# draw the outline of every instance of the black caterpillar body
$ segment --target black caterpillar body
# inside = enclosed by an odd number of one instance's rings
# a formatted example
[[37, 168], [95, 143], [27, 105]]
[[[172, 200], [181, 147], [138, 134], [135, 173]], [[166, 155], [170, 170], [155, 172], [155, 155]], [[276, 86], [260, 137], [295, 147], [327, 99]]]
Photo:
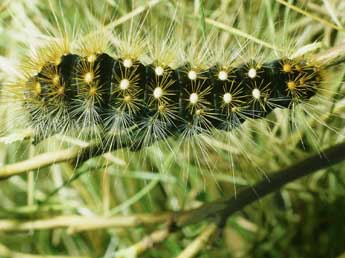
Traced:
[[121, 131], [132, 128], [132, 134], [137, 136], [144, 131], [152, 136], [148, 141], [133, 136], [133, 148], [138, 149], [144, 144], [148, 145], [158, 140], [172, 135], [187, 134], [197, 134], [209, 131], [214, 128], [228, 131], [238, 126], [248, 118], [263, 118], [275, 108], [289, 108], [294, 103], [304, 102], [315, 95], [321, 83], [320, 69], [315, 65], [311, 65], [304, 59], [280, 59], [261, 64], [253, 60], [236, 67], [225, 67], [218, 65], [205, 69], [199, 69], [186, 64], [176, 69], [166, 66], [145, 65], [139, 61], [128, 59], [115, 59], [104, 53], [88, 57], [83, 57], [73, 54], [62, 55], [59, 64], [47, 63], [40, 72], [28, 80], [25, 92], [25, 108], [31, 113], [31, 120], [35, 128], [43, 132], [55, 133], [72, 127], [82, 130], [90, 126], [96, 126], [106, 133], [115, 129]]

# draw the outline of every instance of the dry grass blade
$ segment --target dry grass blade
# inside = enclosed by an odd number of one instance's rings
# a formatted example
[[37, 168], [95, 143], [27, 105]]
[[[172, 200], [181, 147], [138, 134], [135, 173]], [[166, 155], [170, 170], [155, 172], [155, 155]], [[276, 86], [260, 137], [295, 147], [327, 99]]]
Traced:
[[312, 19], [324, 24], [325, 25], [332, 28], [343, 32], [345, 31], [343, 28], [336, 25], [328, 21], [302, 9], [290, 3], [283, 0], [276, 0], [276, 1], [285, 6], [295, 11], [311, 18]]

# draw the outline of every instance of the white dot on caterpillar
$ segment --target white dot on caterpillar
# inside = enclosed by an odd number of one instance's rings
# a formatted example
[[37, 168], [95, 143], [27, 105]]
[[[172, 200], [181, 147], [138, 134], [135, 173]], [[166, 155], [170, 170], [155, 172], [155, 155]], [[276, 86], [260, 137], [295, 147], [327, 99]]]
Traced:
[[249, 68], [248, 74], [249, 78], [253, 79], [257, 76], [257, 72], [256, 69], [252, 68], [250, 70]]
[[223, 101], [227, 104], [229, 104], [232, 100], [232, 95], [229, 93], [225, 93], [223, 96]]
[[163, 95], [163, 91], [160, 87], [156, 87], [153, 92], [153, 94], [154, 98], [158, 99]]
[[94, 78], [94, 74], [91, 72], [87, 72], [84, 76], [84, 81], [89, 84], [90, 83], [92, 82]]
[[253, 88], [252, 95], [255, 99], [260, 99], [261, 95], [261, 93], [259, 89], [255, 88], [254, 90]]
[[194, 93], [190, 94], [189, 100], [191, 104], [196, 104], [198, 101], [199, 97], [197, 93]]
[[133, 65], [133, 63], [131, 59], [125, 59], [123, 62], [124, 67], [129, 68]]
[[192, 70], [188, 72], [188, 78], [191, 80], [195, 80], [197, 77], [197, 73], [193, 70]]
[[155, 68], [155, 73], [158, 77], [159, 76], [163, 75], [164, 71], [164, 69], [160, 66], [159, 66]]
[[125, 90], [129, 88], [130, 83], [128, 79], [123, 79], [120, 81], [120, 85], [119, 85], [121, 90]]
[[223, 81], [227, 80], [228, 78], [228, 73], [225, 71], [220, 71], [218, 74], [218, 78]]

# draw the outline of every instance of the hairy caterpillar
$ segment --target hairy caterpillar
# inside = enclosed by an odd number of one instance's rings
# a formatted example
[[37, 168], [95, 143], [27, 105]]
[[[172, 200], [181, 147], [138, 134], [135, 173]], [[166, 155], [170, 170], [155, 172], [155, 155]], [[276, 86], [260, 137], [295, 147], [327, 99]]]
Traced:
[[308, 100], [317, 92], [322, 80], [320, 67], [310, 63], [306, 58], [284, 58], [264, 63], [253, 60], [235, 67], [231, 65], [218, 64], [209, 68], [194, 67], [188, 63], [175, 69], [155, 61], [151, 64], [145, 65], [138, 60], [127, 57], [115, 59], [105, 53], [91, 53], [87, 57], [66, 53], [62, 56], [57, 56], [56, 60], [49, 60], [35, 76], [29, 78], [24, 87], [24, 105], [31, 115], [31, 120], [39, 135], [43, 135], [45, 131], [56, 133], [72, 128], [79, 131], [92, 127], [108, 132], [135, 129], [124, 133], [131, 136], [130, 148], [139, 150], [142, 145], [146, 146], [172, 135], [180, 135], [191, 136], [205, 132], [209, 133], [213, 128], [225, 130], [236, 128], [248, 118], [263, 118], [276, 107], [285, 108]]
[[[186, 49], [180, 50], [181, 46], [169, 28], [164, 40], [148, 36], [142, 31], [145, 24], [135, 24], [131, 21], [129, 27], [125, 27], [119, 38], [113, 31], [102, 26], [97, 32], [88, 32], [75, 40], [71, 40], [65, 28], [59, 30], [57, 37], [48, 37], [48, 44], [31, 49], [33, 53], [23, 63], [24, 78], [16, 82], [10, 91], [15, 91], [15, 103], [19, 103], [27, 121], [27, 126], [33, 128], [36, 143], [54, 134], [71, 136], [88, 141], [95, 139], [103, 145], [105, 150], [118, 146], [138, 150], [164, 140], [170, 147], [169, 138], [173, 138], [182, 143], [196, 140], [193, 147], [202, 147], [203, 137], [229, 131], [231, 135], [243, 130], [243, 135], [236, 136], [244, 143], [244, 134], [251, 135], [257, 128], [246, 131], [241, 129], [245, 121], [252, 120], [254, 125], [258, 121], [270, 121], [265, 117], [277, 109], [288, 109], [295, 113], [299, 106], [314, 107], [315, 103], [308, 103], [315, 96], [321, 96], [324, 92], [325, 71], [324, 64], [315, 61], [311, 55], [292, 54], [288, 50], [281, 52], [255, 50], [246, 54], [246, 43], [228, 42], [234, 46], [205, 42], [201, 40], [190, 42]], [[297, 126], [302, 119], [292, 118], [293, 126]], [[209, 143], [213, 139], [206, 139]]]
[[[41, 47], [34, 49], [27, 59], [23, 61], [24, 71], [24, 78], [14, 84], [15, 102], [20, 103], [28, 127], [34, 128], [34, 142], [38, 142], [54, 134], [72, 136], [83, 140], [100, 142], [104, 151], [128, 146], [130, 150], [138, 150], [159, 142], [167, 143], [171, 149], [169, 138], [177, 139], [178, 143], [193, 144], [187, 148], [206, 148], [212, 140], [202, 137], [216, 135], [220, 132], [230, 132], [231, 136], [226, 136], [228, 141], [238, 132], [244, 131], [237, 136], [244, 145], [244, 139], [257, 129], [242, 130], [242, 124], [248, 120], [252, 120], [254, 125], [258, 121], [269, 121], [266, 116], [278, 109], [298, 110], [299, 106], [307, 105], [313, 108], [314, 103], [309, 104], [309, 100], [315, 95], [320, 96], [324, 93], [325, 70], [324, 64], [315, 61], [311, 55], [296, 55], [286, 51], [277, 53], [270, 50], [260, 54], [260, 49], [247, 54], [244, 46], [233, 41], [234, 47], [224, 46], [216, 42], [191, 42], [195, 47], [189, 46], [181, 51], [180, 43], [176, 43], [169, 28], [166, 35], [167, 39], [153, 40], [142, 32], [143, 24], [134, 24], [132, 20], [120, 37], [103, 27], [96, 32], [91, 31], [76, 40], [71, 40], [66, 32], [59, 32], [59, 37], [48, 38], [48, 43]], [[211, 48], [220, 47], [223, 56], [219, 57]], [[301, 119], [293, 118], [293, 126], [298, 126]], [[255, 146], [255, 142], [249, 140], [250, 144]]]
[[[103, 26], [95, 32], [87, 30], [86, 34], [79, 37], [68, 35], [67, 28], [59, 29], [58, 36], [48, 37], [48, 42], [39, 47], [32, 48], [32, 53], [23, 62], [22, 79], [10, 87], [10, 92], [15, 92], [14, 103], [19, 103], [21, 110], [18, 114], [24, 114], [28, 127], [33, 128], [36, 143], [54, 134], [72, 136], [87, 141], [96, 140], [102, 144], [104, 150], [120, 147], [127, 147], [131, 150], [139, 150], [162, 140], [170, 147], [169, 138], [177, 139], [179, 143], [192, 142], [192, 148], [201, 147], [205, 139], [209, 144], [212, 140], [202, 137], [216, 135], [215, 140], [223, 132], [231, 138], [238, 132], [244, 131], [238, 136], [244, 144], [245, 134], [249, 135], [259, 128], [242, 130], [242, 124], [249, 119], [255, 123], [271, 121], [265, 117], [277, 109], [287, 109], [296, 114], [300, 106], [308, 106], [314, 108], [315, 103], [309, 103], [310, 99], [321, 96], [325, 91], [325, 64], [314, 60], [312, 55], [291, 53], [289, 51], [257, 50], [247, 53], [246, 44], [231, 41], [226, 44], [199, 40], [189, 42], [184, 49], [169, 28], [167, 34], [159, 39], [154, 36], [148, 36], [143, 32], [145, 24], [137, 24], [132, 21], [119, 36], [114, 33], [112, 27]], [[297, 126], [303, 119], [292, 118], [293, 126]]]
[[[83, 167], [75, 167], [74, 163], [58, 164], [33, 170], [41, 171], [35, 179], [29, 178], [28, 189], [35, 184], [37, 194], [27, 198], [39, 202], [39, 206], [56, 202], [64, 207], [81, 203], [76, 212], [87, 216], [148, 211], [189, 209], [204, 201], [213, 200], [224, 194], [236, 192], [236, 187], [247, 186], [267, 172], [293, 163], [329, 144], [343, 139], [344, 132], [343, 91], [340, 87], [343, 73], [338, 65], [335, 73], [327, 68], [327, 64], [314, 58], [321, 46], [314, 43], [326, 29], [317, 22], [301, 20], [301, 24], [286, 23], [289, 31], [284, 31], [287, 9], [272, 1], [229, 1], [206, 1], [208, 21], [203, 39], [199, 27], [199, 16], [190, 10], [201, 1], [185, 1], [188, 18], [175, 17], [173, 13], [182, 9], [173, 1], [162, 1], [149, 11], [155, 20], [135, 23], [132, 18], [124, 19], [131, 10], [117, 6], [118, 1], [106, 1], [105, 8], [99, 8], [99, 1], [93, 1], [96, 7], [88, 8], [84, 2], [52, 1], [53, 17], [47, 16], [38, 0], [30, 6], [24, 0], [17, 4], [9, 0], [14, 18], [19, 20], [11, 35], [12, 42], [7, 43], [0, 39], [0, 51], [13, 44], [6, 54], [11, 61], [31, 52], [19, 68], [10, 69], [3, 64], [4, 56], [0, 59], [2, 81], [14, 78], [15, 83], [2, 84], [1, 126], [6, 127], [7, 134], [23, 128], [33, 129], [35, 143], [42, 141], [39, 145], [31, 145], [32, 139], [7, 145], [3, 164], [11, 164], [47, 152], [87, 145], [93, 141], [100, 142], [100, 153], [123, 147], [129, 147], [86, 162]], [[6, 205], [16, 207], [20, 198], [26, 200], [26, 191], [22, 191], [25, 175], [10, 182], [18, 185], [19, 190], [6, 191], [8, 185], [2, 184], [0, 194]], [[227, 30], [216, 26], [217, 22], [255, 36], [242, 41]], [[321, 51], [339, 43], [341, 33], [331, 32], [328, 40], [322, 37]], [[284, 207], [294, 213], [293, 191], [282, 192]], [[255, 207], [243, 216], [261, 227], [255, 216], [262, 213]], [[175, 24], [174, 33], [164, 31], [163, 18]], [[113, 19], [113, 12], [121, 8], [120, 19]], [[135, 1], [134, 6], [143, 7], [147, 1]], [[276, 202], [269, 202], [266, 210], [271, 212]], [[255, 42], [255, 37], [271, 43], [268, 47], [262, 42]], [[74, 18], [74, 8], [81, 12], [81, 17]], [[306, 182], [314, 185], [321, 176]], [[28, 15], [32, 23], [20, 20]], [[164, 32], [162, 37], [156, 37], [157, 30]], [[121, 236], [119, 245], [128, 245]], [[107, 241], [103, 241], [101, 251], [107, 247]], [[91, 23], [93, 28], [79, 28]], [[26, 246], [29, 241], [24, 241], [17, 246]], [[70, 184], [76, 178], [77, 188]], [[275, 220], [269, 220], [275, 229]], [[176, 257], [169, 253], [163, 257]], [[310, 46], [312, 51], [302, 51]], [[249, 5], [257, 9], [253, 13]]]

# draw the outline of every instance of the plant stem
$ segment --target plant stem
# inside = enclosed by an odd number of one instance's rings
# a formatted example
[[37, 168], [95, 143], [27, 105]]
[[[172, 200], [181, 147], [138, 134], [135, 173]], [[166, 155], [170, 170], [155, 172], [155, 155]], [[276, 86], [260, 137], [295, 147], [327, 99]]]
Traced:
[[117, 258], [136, 257], [141, 254], [145, 252], [148, 249], [164, 241], [170, 235], [171, 231], [168, 226], [163, 228], [155, 231], [138, 242], [128, 248], [122, 249], [116, 252], [114, 257]]
[[67, 227], [71, 233], [88, 230], [113, 227], [130, 227], [142, 225], [168, 223], [172, 224], [171, 229], [175, 231], [187, 225], [200, 222], [209, 218], [224, 221], [235, 212], [275, 191], [279, 190], [284, 185], [317, 171], [331, 166], [345, 160], [345, 142], [329, 148], [320, 153], [305, 159], [287, 168], [281, 170], [272, 174], [269, 180], [266, 179], [261, 181], [252, 187], [248, 187], [237, 195], [224, 200], [219, 200], [205, 204], [197, 208], [191, 210], [176, 212], [168, 212], [157, 214], [152, 214], [122, 215], [109, 217], [89, 218], [78, 216], [65, 216], [41, 220], [32, 221], [14, 220], [0, 220], [0, 231], [17, 231], [35, 229], [42, 229], [62, 227]]
[[326, 149], [322, 152], [310, 157], [287, 168], [281, 170], [275, 173], [270, 174], [269, 180], [265, 179], [259, 182], [254, 187], [249, 187], [240, 193], [235, 197], [233, 196], [227, 199], [217, 201], [207, 204], [205, 204], [198, 208], [186, 212], [177, 217], [176, 223], [178, 227], [182, 227], [186, 225], [196, 223], [210, 217], [215, 217], [219, 216], [224, 217], [228, 217], [237, 211], [241, 210], [246, 206], [278, 190], [285, 185], [295, 180], [303, 177], [317, 171], [341, 162], [345, 160], [345, 142]]
[[0, 220], [0, 232], [26, 231], [35, 230], [40, 230], [58, 228], [68, 228], [68, 232], [72, 234], [80, 231], [91, 230], [114, 227], [133, 227], [143, 225], [161, 224], [171, 219], [171, 213], [161, 213], [159, 214], [141, 214], [121, 216], [103, 217], [86, 217], [75, 215], [69, 215], [57, 216], [50, 218], [31, 220], [22, 220], [8, 219]]
[[218, 226], [217, 224], [213, 223], [212, 223], [205, 228], [198, 237], [193, 240], [176, 258], [192, 258], [196, 256], [205, 246], [215, 234], [217, 232]]

